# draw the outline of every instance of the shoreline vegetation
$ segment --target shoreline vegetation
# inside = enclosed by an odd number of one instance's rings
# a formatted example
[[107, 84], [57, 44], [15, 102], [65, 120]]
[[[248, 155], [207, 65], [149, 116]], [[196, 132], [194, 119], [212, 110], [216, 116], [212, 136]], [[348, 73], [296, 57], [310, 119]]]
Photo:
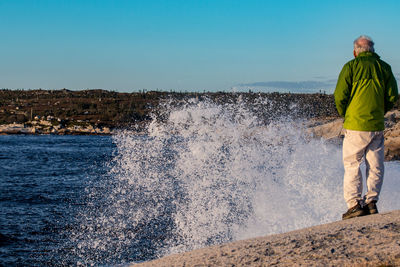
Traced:
[[[161, 121], [163, 116], [159, 110], [164, 103], [168, 103], [167, 109], [175, 108], [187, 104], [190, 99], [205, 100], [221, 104], [242, 102], [251, 110], [255, 103], [263, 102], [255, 112], [260, 119], [267, 121], [271, 118], [282, 117], [302, 118], [307, 120], [310, 133], [316, 137], [322, 137], [328, 140], [334, 140], [343, 135], [343, 130], [340, 134], [342, 122], [336, 110], [333, 95], [322, 93], [307, 94], [289, 93], [218, 92], [188, 92], [142, 91], [130, 93], [123, 93], [98, 89], [75, 91], [66, 89], [56, 90], [18, 90], [0, 89], [0, 135], [18, 134], [33, 135], [43, 134], [62, 135], [110, 135], [119, 129], [129, 129], [141, 134], [145, 134], [148, 125], [155, 115]], [[400, 160], [400, 119], [399, 102], [397, 102], [393, 111], [387, 113], [385, 117], [385, 160]]]
[[338, 115], [334, 106], [332, 95], [320, 94], [261, 93], [237, 93], [215, 92], [192, 92], [186, 93], [178, 92], [144, 91], [129, 93], [122, 93], [98, 89], [75, 91], [66, 89], [58, 90], [17, 90], [1, 89], [0, 94], [0, 134], [111, 134], [113, 130], [129, 128], [141, 132], [145, 130], [147, 125], [157, 113], [157, 109], [162, 102], [167, 102], [173, 107], [177, 107], [192, 99], [202, 100], [207, 99], [217, 103], [234, 103], [240, 101], [250, 104], [259, 99], [267, 99], [276, 105], [275, 114], [265, 114], [266, 116], [283, 115], [290, 113], [293, 105], [297, 107], [298, 116], [303, 116], [307, 118], [322, 117], [337, 117]]

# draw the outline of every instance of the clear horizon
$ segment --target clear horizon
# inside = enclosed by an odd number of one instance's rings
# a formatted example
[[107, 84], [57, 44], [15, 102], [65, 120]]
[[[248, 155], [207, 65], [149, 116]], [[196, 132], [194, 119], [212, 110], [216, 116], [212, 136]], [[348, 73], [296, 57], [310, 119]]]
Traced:
[[274, 88], [280, 91], [305, 92], [324, 90], [328, 93], [332, 92], [338, 75], [343, 65], [352, 58], [352, 41], [362, 34], [367, 34], [374, 39], [376, 52], [390, 65], [398, 80], [400, 76], [400, 54], [396, 51], [400, 38], [397, 33], [400, 25], [400, 2], [395, 0], [379, 1], [375, 0], [339, 1], [258, 1], [212, 0], [202, 1], [165, 0], [137, 1], [98, 1], [0, 0], [0, 8], [2, 40], [1, 44], [0, 88], [15, 89], [60, 89], [65, 88], [73, 90], [100, 89], [128, 92], [147, 90], [200, 92], [205, 91], [269, 91]]

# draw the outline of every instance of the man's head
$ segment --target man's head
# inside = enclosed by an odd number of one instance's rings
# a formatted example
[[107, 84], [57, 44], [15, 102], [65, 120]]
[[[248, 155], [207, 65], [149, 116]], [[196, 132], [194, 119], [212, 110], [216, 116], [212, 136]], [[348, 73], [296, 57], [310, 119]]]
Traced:
[[365, 52], [374, 52], [374, 43], [370, 37], [365, 35], [362, 35], [356, 39], [353, 44], [354, 44], [354, 49], [353, 53], [356, 58], [360, 53]]

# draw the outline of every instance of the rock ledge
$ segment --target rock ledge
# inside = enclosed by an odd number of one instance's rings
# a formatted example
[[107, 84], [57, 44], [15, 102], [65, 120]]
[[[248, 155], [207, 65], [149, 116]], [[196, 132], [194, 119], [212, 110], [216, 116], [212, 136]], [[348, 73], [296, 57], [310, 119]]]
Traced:
[[400, 210], [335, 222], [285, 233], [235, 242], [196, 250], [180, 254], [167, 256], [156, 260], [132, 265], [133, 266], [400, 266]]

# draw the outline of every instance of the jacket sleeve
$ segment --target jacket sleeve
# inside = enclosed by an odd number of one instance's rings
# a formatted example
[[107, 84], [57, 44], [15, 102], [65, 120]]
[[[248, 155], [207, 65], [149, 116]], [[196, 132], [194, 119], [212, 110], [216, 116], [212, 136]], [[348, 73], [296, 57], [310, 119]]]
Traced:
[[390, 68], [389, 70], [389, 77], [386, 83], [385, 94], [385, 104], [384, 111], [385, 113], [392, 109], [395, 103], [398, 99], [399, 95], [398, 94], [398, 89], [396, 80]]
[[346, 112], [346, 110], [350, 97], [352, 86], [352, 79], [350, 71], [350, 67], [349, 64], [345, 64], [343, 68], [339, 75], [339, 76], [334, 94], [335, 102], [337, 110], [340, 116], [344, 117]]

